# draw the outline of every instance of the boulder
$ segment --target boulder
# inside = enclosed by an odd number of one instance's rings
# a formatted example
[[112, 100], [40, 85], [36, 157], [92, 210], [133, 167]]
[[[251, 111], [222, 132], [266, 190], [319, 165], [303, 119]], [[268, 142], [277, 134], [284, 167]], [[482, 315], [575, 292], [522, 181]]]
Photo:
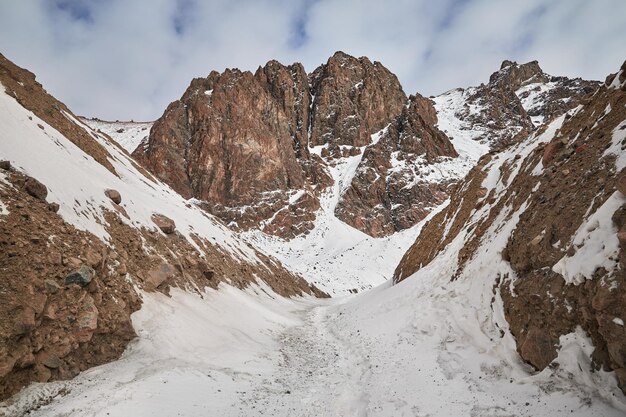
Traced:
[[32, 177], [27, 177], [25, 183], [25, 189], [28, 194], [40, 200], [45, 201], [46, 197], [47, 197], [48, 191], [45, 185]]
[[50, 294], [54, 294], [58, 292], [60, 289], [61, 288], [57, 282], [53, 280], [49, 279], [45, 280], [45, 285], [46, 289]]
[[56, 213], [59, 211], [60, 207], [61, 206], [57, 203], [53, 202], [48, 204], [48, 208], [51, 212]]
[[159, 266], [147, 272], [146, 279], [147, 283], [156, 288], [162, 284], [168, 279], [175, 276], [176, 270], [173, 266], [163, 261]]
[[78, 331], [76, 335], [79, 342], [86, 342], [91, 340], [94, 331], [97, 329], [99, 312], [96, 306], [93, 298], [88, 294], [83, 300], [82, 305], [82, 309], [77, 319]]
[[105, 191], [105, 195], [116, 204], [120, 204], [122, 200], [121, 197], [120, 193], [116, 190], [112, 189], [106, 189]]
[[154, 223], [162, 232], [166, 234], [173, 234], [176, 228], [175, 222], [171, 219], [161, 214], [153, 214], [151, 218]]
[[77, 284], [83, 287], [88, 285], [91, 281], [95, 275], [95, 271], [90, 267], [86, 265], [82, 265], [78, 271], [73, 272], [67, 276], [66, 276], [65, 280], [65, 284]]
[[554, 341], [548, 333], [543, 329], [535, 327], [531, 327], [528, 332], [524, 341], [520, 349], [520, 355], [538, 370], [542, 370], [552, 362], [557, 356], [557, 350]]
[[11, 169], [11, 165], [10, 161], [6, 160], [0, 160], [0, 169], [5, 170], [9, 170]]

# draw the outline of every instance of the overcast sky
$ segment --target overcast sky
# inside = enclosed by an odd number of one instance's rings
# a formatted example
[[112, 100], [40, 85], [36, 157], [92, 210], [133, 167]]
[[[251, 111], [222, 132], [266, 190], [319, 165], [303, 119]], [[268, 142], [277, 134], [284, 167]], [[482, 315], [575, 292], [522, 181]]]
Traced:
[[552, 74], [603, 80], [606, 75], [617, 70], [626, 57], [626, 0], [387, 0], [54, 0], [0, 0], [0, 51], [16, 63], [34, 72], [44, 87], [78, 114], [109, 119], [151, 120], [160, 116], [169, 102], [178, 99], [192, 78], [229, 67], [253, 70], [273, 58], [285, 63], [302, 62], [309, 73], [337, 50], [380, 61], [399, 77], [407, 93], [438, 94], [452, 88], [484, 83], [504, 58], [524, 62], [537, 59], [544, 70]]

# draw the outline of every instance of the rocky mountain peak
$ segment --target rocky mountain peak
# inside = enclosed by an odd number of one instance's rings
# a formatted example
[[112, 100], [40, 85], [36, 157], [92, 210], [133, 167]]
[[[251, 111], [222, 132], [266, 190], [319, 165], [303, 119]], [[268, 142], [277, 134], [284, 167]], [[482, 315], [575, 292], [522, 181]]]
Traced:
[[516, 90], [521, 87], [524, 83], [532, 80], [532, 82], [546, 82], [549, 77], [543, 71], [536, 60], [523, 64], [517, 64], [517, 62], [513, 61], [504, 60], [499, 71], [493, 73], [490, 77], [489, 84], [496, 85], [505, 88]]
[[310, 79], [314, 101], [311, 117], [311, 132], [310, 143], [314, 146], [329, 144], [356, 146], [364, 146], [371, 143], [371, 135], [384, 127], [394, 117], [400, 114], [407, 98], [396, 76], [378, 62], [372, 63], [367, 57], [356, 58], [342, 52], [337, 52], [325, 64], [320, 66], [311, 74]]

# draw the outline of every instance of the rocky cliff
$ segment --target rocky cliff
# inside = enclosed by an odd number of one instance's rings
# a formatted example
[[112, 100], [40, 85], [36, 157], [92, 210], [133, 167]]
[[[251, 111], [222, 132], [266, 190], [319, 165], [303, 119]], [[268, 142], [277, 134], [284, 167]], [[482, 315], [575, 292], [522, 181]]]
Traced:
[[576, 106], [584, 96], [597, 88], [598, 83], [546, 75], [536, 62], [519, 65], [508, 60], [482, 86], [454, 90], [430, 99], [416, 95], [407, 98], [396, 76], [380, 63], [338, 52], [308, 76], [300, 63], [286, 66], [272, 60], [254, 73], [229, 70], [193, 80], [181, 99], [171, 104], [152, 129], [148, 139], [132, 155], [158, 177], [186, 197], [201, 199], [205, 208], [231, 226], [240, 229], [257, 228], [288, 239], [312, 230], [321, 195], [333, 181], [330, 168], [347, 161], [358, 165], [348, 184], [344, 184], [334, 214], [344, 222], [375, 237], [384, 236], [415, 225], [448, 197], [449, 187], [464, 176], [482, 153], [509, 141], [517, 134], [531, 132], [539, 125]]
[[[321, 192], [333, 182], [327, 167], [338, 158], [360, 155], [367, 148], [367, 163], [384, 158], [388, 166], [392, 143], [404, 155], [423, 154], [428, 148], [430, 162], [438, 155], [455, 155], [454, 150], [444, 135], [432, 125], [437, 120], [429, 100], [407, 97], [395, 76], [380, 63], [338, 52], [308, 76], [300, 64], [285, 66], [272, 60], [254, 73], [228, 70], [222, 74], [213, 72], [205, 79], [194, 80], [181, 99], [171, 104], [152, 129], [148, 141], [134, 152], [134, 157], [157, 176], [185, 196], [203, 200], [206, 208], [229, 224], [241, 228], [260, 227], [266, 232], [288, 238], [307, 232], [312, 228]], [[353, 189], [338, 209], [338, 215], [347, 222], [373, 235], [387, 234], [415, 221], [391, 220], [390, 205], [403, 198], [382, 196], [372, 201], [361, 198], [364, 178], [358, 176]], [[360, 205], [369, 218], [382, 199], [388, 208], [381, 220], [353, 221], [348, 212]], [[372, 142], [372, 135], [393, 124], [377, 149], [368, 147]], [[420, 145], [416, 144], [418, 134], [429, 131], [435, 143], [429, 143], [431, 136], [424, 136]], [[322, 152], [309, 152], [316, 147], [322, 147]]]
[[182, 198], [168, 187], [156, 181], [107, 136], [93, 131], [83, 124], [61, 103], [45, 92], [32, 74], [16, 66], [0, 55], [0, 156], [0, 337], [0, 399], [4, 399], [32, 381], [42, 382], [70, 378], [85, 369], [118, 358], [134, 335], [129, 314], [140, 308], [142, 291], [167, 291], [173, 286], [200, 293], [207, 287], [215, 288], [222, 283], [243, 287], [263, 281], [274, 291], [285, 296], [307, 294], [324, 295], [301, 278], [290, 273], [277, 261], [259, 253], [238, 239], [216, 219]]
[[[592, 96], [579, 101], [580, 105], [529, 135], [522, 129], [503, 150], [485, 155], [464, 181], [456, 185], [449, 206], [427, 223], [416, 242], [406, 254], [396, 270], [394, 280], [399, 283], [443, 256], [454, 265], [449, 278], [453, 289], [457, 281], [477, 280], [493, 288], [490, 307], [495, 313], [500, 307], [509, 327], [501, 329], [502, 338], [509, 331], [516, 341], [519, 355], [537, 369], [558, 368], [557, 356], [561, 337], [582, 328], [594, 344], [593, 365], [596, 369], [613, 370], [622, 389], [626, 391], [626, 331], [623, 324], [626, 313], [626, 186], [626, 109], [626, 62], [618, 73], [608, 77], [606, 83]], [[542, 117], [548, 118], [555, 106], [542, 106]]]

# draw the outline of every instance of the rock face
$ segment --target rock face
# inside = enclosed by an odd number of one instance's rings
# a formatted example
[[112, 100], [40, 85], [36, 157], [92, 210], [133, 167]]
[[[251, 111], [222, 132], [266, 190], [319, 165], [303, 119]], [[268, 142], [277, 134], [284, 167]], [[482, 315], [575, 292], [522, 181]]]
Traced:
[[464, 136], [492, 147], [507, 143], [519, 133], [527, 133], [543, 123], [547, 122], [580, 104], [583, 98], [599, 88], [599, 82], [552, 76], [543, 72], [536, 60], [522, 65], [509, 61], [503, 61], [500, 70], [491, 75], [488, 83], [479, 86], [452, 90], [435, 98], [436, 106], [440, 118], [444, 117], [452, 122], [443, 130], [454, 140], [456, 136]]
[[[573, 110], [532, 134], [518, 135], [510, 146], [483, 157], [467, 178], [455, 187], [450, 205], [427, 223], [416, 242], [406, 254], [396, 270], [394, 278], [398, 283], [442, 256], [456, 265], [450, 282], [483, 279], [487, 288], [493, 287], [492, 310], [497, 296], [501, 297], [504, 315], [522, 358], [538, 369], [543, 369], [557, 357], [560, 336], [572, 333], [579, 325], [592, 340], [595, 347], [592, 357], [595, 367], [615, 371], [620, 385], [625, 392], [626, 340], [623, 319], [626, 315], [626, 246], [620, 234], [626, 231], [626, 198], [620, 190], [623, 177], [626, 130], [626, 95], [618, 84], [600, 88], [580, 109]], [[485, 264], [485, 257], [491, 257], [492, 265]]]
[[[413, 113], [420, 107], [416, 98], [409, 102], [396, 77], [379, 63], [338, 52], [308, 76], [300, 64], [286, 66], [272, 60], [254, 73], [228, 70], [221, 74], [213, 72], [205, 79], [195, 79], [180, 100], [171, 104], [160, 119], [155, 122], [145, 147], [140, 146], [132, 155], [158, 177], [169, 184], [184, 196], [201, 199], [206, 209], [221, 218], [228, 224], [242, 228], [259, 227], [268, 233], [288, 238], [307, 232], [312, 228], [321, 192], [333, 182], [327, 168], [330, 160], [309, 152], [311, 147], [324, 146], [329, 159], [360, 154], [364, 148], [372, 143], [372, 135], [393, 124], [389, 137], [384, 140], [390, 143], [402, 136], [398, 149], [425, 155], [428, 148], [429, 161], [439, 155], [455, 155], [453, 148], [440, 131], [435, 134], [437, 143], [429, 144], [430, 136], [424, 137], [421, 145], [412, 144], [420, 133], [437, 131], [431, 126], [437, 120], [431, 105], [422, 106], [424, 117]], [[365, 221], [360, 223], [347, 214], [352, 203], [360, 204], [369, 217], [374, 206], [383, 198], [388, 206], [400, 198], [381, 197], [374, 201], [359, 201], [359, 185], [355, 183], [355, 190], [338, 211], [343, 219], [369, 233], [379, 235], [391, 232], [413, 222], [400, 220], [393, 224], [389, 213], [379, 222]], [[390, 157], [392, 150], [373, 150], [371, 160]]]
[[372, 62], [364, 57], [358, 59], [338, 51], [328, 60], [327, 64], [319, 67], [310, 76], [314, 98], [311, 119], [311, 146], [329, 144], [361, 147], [371, 144], [371, 134], [379, 131], [400, 114], [407, 101], [407, 98], [396, 76], [378, 62]]
[[[338, 52], [308, 76], [300, 63], [286, 66], [272, 60], [254, 73], [229, 70], [193, 80], [181, 99], [171, 104], [152, 128], [148, 141], [136, 149], [133, 156], [159, 178], [169, 184], [184, 196], [202, 200], [204, 208], [231, 226], [240, 229], [259, 228], [267, 233], [289, 238], [308, 232], [313, 226], [321, 195], [333, 181], [328, 168], [354, 157], [361, 158], [349, 184], [344, 185], [334, 214], [345, 222], [373, 236], [384, 236], [414, 225], [448, 197], [449, 187], [463, 177], [478, 156], [492, 147], [509, 142], [517, 135], [532, 132], [541, 121], [551, 119], [576, 106], [584, 95], [597, 88], [598, 83], [548, 76], [535, 61], [520, 65], [506, 60], [488, 83], [474, 88], [453, 90], [431, 100], [418, 95], [407, 97], [395, 75], [379, 63]], [[462, 152], [455, 149], [455, 140]]]
[[431, 165], [446, 157], [453, 158], [458, 155], [446, 135], [436, 128], [437, 116], [431, 101], [419, 95], [410, 97], [408, 106], [404, 107], [401, 114], [381, 133], [377, 143], [367, 147], [351, 183], [336, 207], [335, 213], [338, 218], [358, 229], [376, 237], [388, 235], [396, 231], [411, 227], [428, 215], [431, 209], [443, 202], [447, 197], [448, 178], [441, 178], [436, 182], [422, 181], [422, 177], [426, 176]]

